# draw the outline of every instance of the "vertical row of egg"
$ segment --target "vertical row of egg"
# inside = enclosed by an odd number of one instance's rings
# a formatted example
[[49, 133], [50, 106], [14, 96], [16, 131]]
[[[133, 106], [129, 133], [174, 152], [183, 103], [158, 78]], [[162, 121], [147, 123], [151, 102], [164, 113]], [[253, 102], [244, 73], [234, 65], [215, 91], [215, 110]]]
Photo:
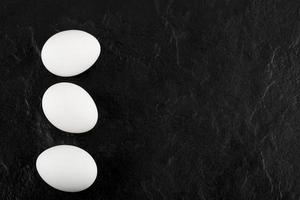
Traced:
[[[41, 178], [49, 185], [59, 190], [67, 192], [78, 192], [86, 189], [93, 184], [97, 176], [97, 166], [94, 160], [90, 154], [81, 148], [71, 145], [58, 145], [45, 150], [38, 157], [36, 161], [36, 168]], [[61, 82], [53, 85], [46, 90], [42, 99], [42, 108], [46, 117], [51, 124], [62, 131], [76, 134], [88, 132], [96, 125], [98, 118], [98, 110], [94, 101], [87, 91], [75, 84], [67, 82]], [[85, 71], [93, 65], [99, 57], [101, 49], [100, 45], [97, 39], [89, 33], [78, 30], [68, 30], [56, 34], [49, 38], [43, 46], [41, 54], [42, 62], [48, 71], [58, 76], [65, 77], [75, 76]]]

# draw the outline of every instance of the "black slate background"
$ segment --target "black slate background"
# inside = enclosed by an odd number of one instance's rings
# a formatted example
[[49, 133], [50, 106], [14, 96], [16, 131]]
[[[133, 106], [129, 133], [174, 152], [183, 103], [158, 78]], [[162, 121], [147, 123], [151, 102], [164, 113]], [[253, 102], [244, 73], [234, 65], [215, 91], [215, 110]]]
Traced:
[[[142, 0], [61, 1], [55, 0], [1, 0], [0, 7], [0, 200], [54, 199], [59, 200], [142, 199], [153, 200], [187, 200], [292, 199], [300, 199], [300, 104], [300, 40], [299, 1], [275, 0], [167, 0]], [[35, 159], [44, 149], [60, 144], [74, 144], [86, 150], [95, 158], [98, 165], [99, 175], [92, 187], [80, 193], [64, 193], [51, 188], [41, 180], [35, 168]], [[94, 99], [100, 111], [100, 119], [96, 127], [87, 134], [78, 135], [66, 134], [54, 128], [46, 119], [41, 108], [41, 97], [48, 86], [61, 81], [74, 82], [86, 89]], [[62, 78], [52, 75], [43, 67], [40, 57], [40, 51], [45, 41], [54, 33], [68, 29], [79, 29], [87, 31], [98, 38], [102, 46], [101, 56], [92, 68], [77, 77]]]

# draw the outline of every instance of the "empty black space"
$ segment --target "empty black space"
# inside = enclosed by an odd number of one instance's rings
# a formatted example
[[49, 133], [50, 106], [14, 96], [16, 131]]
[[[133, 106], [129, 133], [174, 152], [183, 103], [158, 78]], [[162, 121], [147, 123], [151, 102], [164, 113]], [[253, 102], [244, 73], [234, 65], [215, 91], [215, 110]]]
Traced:
[[[92, 0], [0, 0], [0, 200], [240, 200], [299, 200], [300, 194], [300, 0]], [[94, 184], [86, 190], [78, 193], [65, 193], [51, 188], [39, 176], [35, 167], [36, 158], [44, 149], [61, 144], [71, 144], [83, 148], [92, 155], [98, 166], [99, 174]], [[99, 121], [94, 129], [84, 134], [67, 134], [55, 128], [45, 117], [41, 107], [41, 98], [46, 89], [53, 84], [62, 81], [68, 81], [79, 85], [89, 92], [99, 108]], [[80, 75], [69, 78], [62, 78], [49, 73], [41, 62], [40, 53], [45, 41], [55, 33], [71, 29], [80, 29], [93, 34], [101, 43], [102, 51], [98, 60], [90, 69]]]

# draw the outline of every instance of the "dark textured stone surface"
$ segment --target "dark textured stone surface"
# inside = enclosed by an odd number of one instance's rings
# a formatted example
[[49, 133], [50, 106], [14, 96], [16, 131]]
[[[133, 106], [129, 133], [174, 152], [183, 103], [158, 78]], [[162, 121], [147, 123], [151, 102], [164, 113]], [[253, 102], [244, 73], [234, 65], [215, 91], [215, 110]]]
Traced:
[[[53, 199], [57, 200], [144, 199], [152, 200], [185, 199], [197, 200], [286, 199], [300, 199], [300, 135], [299, 106], [300, 82], [300, 40], [299, 1], [267, 0], [198, 0], [108, 1], [8, 0], [1, 0], [0, 5], [0, 200]], [[99, 175], [93, 186], [83, 192], [71, 194], [52, 189], [41, 180], [35, 168], [35, 159], [46, 148], [59, 144], [74, 144], [90, 152], [99, 166]], [[61, 81], [70, 81], [83, 87], [91, 94], [99, 108], [100, 120], [96, 127], [87, 134], [78, 135], [66, 134], [54, 128], [46, 119], [41, 109], [41, 96], [50, 85]], [[65, 29], [82, 29], [96, 36], [102, 44], [102, 54], [94, 66], [81, 75], [70, 78], [62, 78], [52, 75], [43, 67], [39, 55], [42, 45], [52, 34]]]

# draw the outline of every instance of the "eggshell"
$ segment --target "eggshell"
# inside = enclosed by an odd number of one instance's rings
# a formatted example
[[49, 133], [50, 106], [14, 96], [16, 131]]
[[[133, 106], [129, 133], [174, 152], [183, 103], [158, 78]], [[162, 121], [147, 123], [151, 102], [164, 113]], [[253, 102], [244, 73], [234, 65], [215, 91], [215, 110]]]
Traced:
[[58, 33], [49, 38], [44, 45], [41, 52], [41, 58], [44, 65], [47, 69], [49, 71], [57, 76], [68, 77], [77, 75], [85, 71], [91, 67], [96, 61], [100, 54], [101, 49], [100, 44], [96, 38], [90, 34], [86, 32], [79, 30], [66, 30]]
[[42, 101], [42, 108], [45, 115], [52, 125], [61, 130], [66, 132], [73, 133], [82, 133], [86, 132], [90, 130], [96, 125], [98, 118], [98, 111], [95, 103], [91, 96], [81, 87], [75, 84], [66, 82], [62, 82], [53, 85], [47, 89], [43, 96]]
[[70, 145], [59, 145], [50, 148], [41, 153], [38, 157], [36, 161], [36, 167], [39, 174], [44, 181], [49, 185], [56, 189], [67, 192], [78, 192], [86, 189], [91, 186], [94, 182], [97, 176], [97, 166], [94, 160], [90, 154], [84, 150], [78, 147]]

